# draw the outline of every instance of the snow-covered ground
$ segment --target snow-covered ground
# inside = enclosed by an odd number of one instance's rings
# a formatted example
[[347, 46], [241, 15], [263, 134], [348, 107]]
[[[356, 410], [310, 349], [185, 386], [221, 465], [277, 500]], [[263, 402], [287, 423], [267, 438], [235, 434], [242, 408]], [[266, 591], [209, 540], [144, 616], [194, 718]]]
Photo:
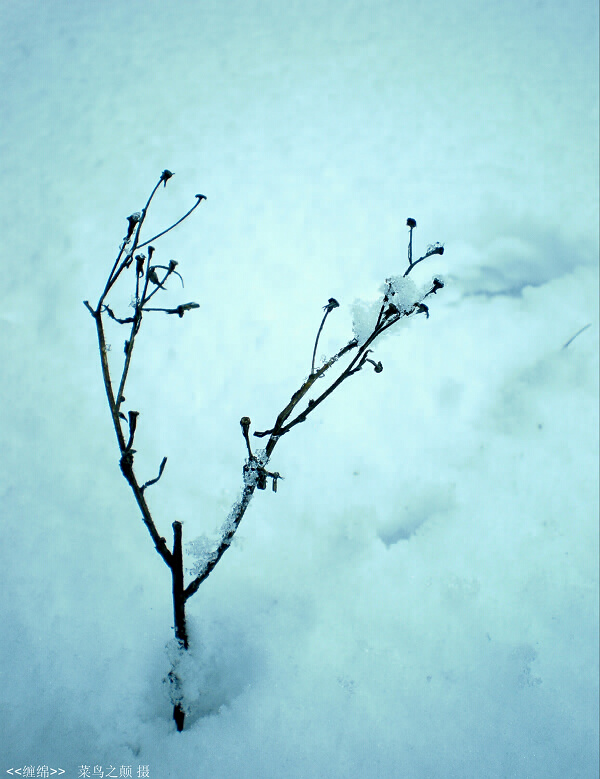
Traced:
[[[598, 16], [597, 3], [532, 2], [286, 1], [105, 0], [98, 2], [4, 0], [0, 6], [0, 221], [3, 283], [0, 289], [1, 428], [0, 770], [63, 769], [66, 777], [92, 776], [258, 778], [587, 779], [598, 774]], [[134, 356], [126, 403], [139, 411], [136, 470], [142, 480], [153, 478], [164, 455], [168, 468], [147, 495], [160, 530], [169, 540], [172, 521], [183, 521], [185, 541], [216, 531], [240, 491], [245, 448], [238, 420], [248, 414], [255, 429], [267, 429], [309, 372], [314, 338], [329, 297], [339, 300], [322, 333], [318, 354], [331, 355], [351, 337], [354, 300], [374, 300], [383, 281], [406, 269], [407, 217], [416, 218], [415, 253], [440, 240], [446, 252], [421, 263], [411, 275], [418, 285], [440, 273], [447, 286], [429, 301], [431, 318], [415, 317], [379, 342], [372, 356], [385, 370], [360, 372], [279, 443], [269, 467], [285, 476], [277, 492], [256, 492], [231, 549], [188, 605], [193, 649], [187, 681], [200, 711], [176, 734], [162, 680], [170, 667], [165, 647], [173, 636], [169, 571], [155, 551], [121, 471], [100, 373], [93, 321], [81, 301], [97, 301], [131, 213], [140, 209], [164, 167], [177, 174], [158, 195], [150, 221], [157, 231], [180, 216], [201, 192], [208, 198], [188, 221], [156, 243], [156, 262], [178, 259], [186, 290], [169, 284], [168, 303], [196, 301], [202, 306], [181, 319], [160, 314], [145, 322]], [[117, 359], [126, 335], [116, 327], [109, 337]]]

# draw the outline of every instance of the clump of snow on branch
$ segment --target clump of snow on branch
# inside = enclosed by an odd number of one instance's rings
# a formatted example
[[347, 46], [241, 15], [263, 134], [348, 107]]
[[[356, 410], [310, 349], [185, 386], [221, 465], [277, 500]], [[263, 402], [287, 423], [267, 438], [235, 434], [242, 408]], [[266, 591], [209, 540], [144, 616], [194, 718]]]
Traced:
[[251, 460], [247, 460], [244, 469], [244, 480], [245, 488], [239, 494], [218, 532], [209, 537], [205, 533], [186, 544], [186, 551], [192, 559], [192, 564], [185, 569], [193, 578], [202, 575], [208, 566], [217, 558], [219, 546], [224, 542], [230, 544], [240, 519], [251, 499], [253, 492], [247, 488], [257, 486], [260, 471], [265, 469], [269, 459], [265, 449], [258, 449]]
[[416, 301], [421, 297], [417, 288], [413, 281], [407, 277], [401, 276], [391, 276], [381, 288], [388, 298], [388, 302], [394, 305], [401, 312], [410, 310]]
[[189, 556], [193, 558], [193, 564], [187, 568], [189, 575], [196, 577], [203, 573], [206, 568], [217, 556], [217, 546], [216, 539], [208, 537], [204, 534], [196, 538], [186, 544], [186, 550]]
[[370, 303], [357, 299], [352, 306], [352, 321], [353, 333], [358, 342], [358, 346], [362, 346], [373, 332], [382, 303], [381, 299]]
[[219, 542], [228, 539], [227, 543], [230, 544], [233, 538], [234, 533], [244, 508], [244, 502], [248, 502], [245, 498], [245, 491], [242, 491], [238, 496], [225, 520], [222, 525], [219, 532]]
[[415, 284], [411, 279], [401, 276], [392, 276], [380, 287], [381, 297], [373, 302], [368, 302], [358, 299], [354, 303], [352, 307], [353, 332], [359, 347], [363, 344], [373, 332], [386, 295], [388, 299], [387, 303], [392, 304], [401, 312], [410, 309], [419, 298], [419, 293]]
[[257, 485], [260, 471], [265, 469], [268, 462], [268, 458], [265, 449], [259, 449], [255, 451], [252, 459], [248, 458], [246, 461], [243, 471], [244, 484], [247, 486], [251, 486], [256, 487]]

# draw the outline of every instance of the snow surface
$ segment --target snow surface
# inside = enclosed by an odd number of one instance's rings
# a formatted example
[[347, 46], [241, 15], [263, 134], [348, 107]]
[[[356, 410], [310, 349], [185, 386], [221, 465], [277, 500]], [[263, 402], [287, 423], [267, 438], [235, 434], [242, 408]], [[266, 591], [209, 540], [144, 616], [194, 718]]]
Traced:
[[[598, 762], [598, 3], [519, 2], [273, 2], [118, 0], [82, 3], [5, 0], [0, 5], [2, 275], [0, 333], [2, 428], [0, 587], [0, 772], [26, 766], [63, 768], [67, 778], [128, 766], [155, 779], [170, 777], [479, 779], [597, 777]], [[240, 492], [246, 451], [238, 420], [248, 414], [254, 430], [268, 429], [309, 371], [315, 336], [329, 297], [339, 301], [320, 334], [319, 353], [330, 356], [352, 338], [352, 301], [376, 299], [380, 284], [406, 269], [407, 216], [415, 217], [414, 257], [439, 240], [446, 248], [410, 273], [418, 288], [440, 273], [447, 286], [427, 301], [431, 317], [411, 317], [370, 355], [385, 371], [362, 370], [278, 443], [268, 467], [284, 476], [277, 493], [257, 490], [231, 547], [188, 605], [192, 651], [181, 663], [194, 710], [182, 735], [174, 731], [166, 683], [173, 637], [169, 571], [156, 553], [122, 475], [100, 375], [93, 323], [81, 301], [97, 299], [128, 223], [165, 167], [175, 172], [149, 216], [148, 237], [180, 217], [202, 192], [208, 198], [185, 224], [156, 242], [155, 264], [176, 260], [186, 286], [169, 282], [164, 304], [200, 303], [182, 319], [157, 313], [146, 320], [134, 354], [125, 410], [138, 410], [135, 469], [144, 481], [155, 477], [162, 457], [169, 456], [161, 481], [146, 492], [160, 531], [171, 544], [171, 522], [183, 521], [184, 543], [218, 532]], [[122, 356], [124, 331], [115, 325], [108, 334], [112, 360]], [[131, 289], [109, 299], [126, 316]]]

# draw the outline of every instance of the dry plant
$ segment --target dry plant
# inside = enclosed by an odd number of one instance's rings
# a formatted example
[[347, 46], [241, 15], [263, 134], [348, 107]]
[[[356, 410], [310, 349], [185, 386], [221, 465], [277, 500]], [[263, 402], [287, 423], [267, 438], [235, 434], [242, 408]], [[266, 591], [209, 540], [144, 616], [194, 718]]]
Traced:
[[[146, 526], [158, 553], [171, 571], [176, 652], [172, 654], [172, 667], [168, 677], [174, 720], [178, 731], [183, 731], [186, 711], [180, 668], [182, 658], [190, 647], [186, 620], [186, 604], [213, 570], [229, 547], [256, 489], [265, 490], [269, 482], [276, 493], [281, 474], [267, 469], [277, 442], [297, 425], [301, 423], [346, 380], [369, 364], [380, 374], [384, 366], [370, 357], [375, 340], [403, 318], [423, 313], [428, 317], [429, 312], [424, 300], [445, 285], [436, 277], [420, 294], [408, 276], [413, 268], [427, 257], [445, 252], [440, 244], [430, 245], [424, 255], [413, 261], [412, 242], [416, 221], [409, 217], [408, 266], [403, 275], [386, 279], [380, 299], [369, 306], [355, 310], [353, 338], [319, 366], [314, 366], [318, 342], [328, 316], [339, 305], [335, 298], [329, 298], [315, 339], [310, 373], [268, 429], [253, 432], [254, 437], [267, 439], [265, 448], [252, 450], [250, 435], [251, 419], [245, 416], [240, 421], [247, 454], [243, 469], [243, 489], [221, 527], [218, 540], [212, 547], [203, 538], [188, 545], [196, 558], [191, 581], [185, 583], [181, 521], [172, 522], [173, 542], [171, 549], [156, 526], [146, 499], [146, 491], [160, 480], [168, 459], [163, 457], [156, 477], [141, 483], [134, 471], [134, 442], [139, 413], [131, 409], [124, 413], [125, 391], [136, 340], [140, 332], [144, 315], [160, 312], [181, 317], [187, 312], [200, 307], [196, 302], [183, 303], [171, 309], [148, 304], [165, 288], [165, 284], [174, 274], [181, 279], [173, 259], [166, 265], [156, 264], [154, 242], [185, 220], [206, 199], [204, 195], [196, 195], [196, 203], [174, 224], [143, 242], [141, 234], [150, 206], [161, 184], [165, 187], [173, 173], [164, 169], [142, 210], [127, 217], [128, 226], [104, 288], [95, 307], [84, 301], [96, 325], [103, 380], [120, 453], [120, 469], [132, 490]], [[129, 327], [116, 393], [114, 387], [105, 332], [106, 320]], [[117, 283], [127, 279], [134, 291], [131, 316], [118, 317], [105, 301]], [[338, 361], [346, 356], [349, 362], [325, 389], [296, 410], [305, 397]]]

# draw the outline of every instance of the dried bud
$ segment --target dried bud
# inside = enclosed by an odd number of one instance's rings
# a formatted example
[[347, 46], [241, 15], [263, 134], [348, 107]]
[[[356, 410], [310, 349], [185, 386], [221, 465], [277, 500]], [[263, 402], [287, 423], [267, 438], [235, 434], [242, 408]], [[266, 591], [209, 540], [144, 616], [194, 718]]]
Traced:
[[154, 267], [150, 267], [148, 273], [148, 279], [158, 287], [164, 290], [165, 288], [159, 279]]
[[137, 417], [139, 416], [139, 412], [135, 411], [128, 411], [128, 419], [130, 434], [130, 438], [128, 443], [127, 448], [130, 449], [133, 442], [133, 438], [135, 433], [137, 422]]
[[174, 311], [168, 313], [177, 313], [181, 319], [186, 311], [201, 307], [200, 305], [194, 302], [189, 302], [191, 303], [183, 304], [179, 305]]
[[178, 262], [174, 260], [170, 260], [169, 265], [169, 271], [172, 272], [178, 264]]
[[332, 297], [333, 298], [329, 298], [328, 303], [325, 307], [322, 307], [329, 313], [335, 308], [339, 307], [339, 303], [336, 299]]
[[135, 226], [141, 219], [141, 212], [136, 212], [127, 217], [128, 223], [128, 228], [127, 239], [128, 241], [131, 237], [135, 228]]
[[444, 247], [438, 242], [438, 243], [428, 246], [427, 249], [426, 257], [428, 257], [436, 254], [443, 255], [444, 251]]
[[432, 288], [430, 292], [433, 294], [436, 294], [438, 289], [442, 289], [444, 286], [443, 282], [441, 282], [438, 278], [434, 278], [433, 280], [433, 284]]
[[272, 488], [273, 492], [277, 492], [277, 485], [278, 479], [282, 479], [281, 474], [280, 476], [279, 472], [269, 473], [272, 479]]
[[412, 218], [408, 218], [406, 223], [408, 227], [412, 229], [415, 228], [416, 228], [417, 224], [416, 220]]
[[161, 178], [162, 183], [163, 181], [164, 187], [166, 187], [166, 183], [174, 174], [170, 171], [166, 169], [162, 171]]
[[249, 417], [245, 416], [240, 419], [240, 424], [243, 430], [244, 434], [245, 435], [246, 435], [248, 431], [251, 424], [251, 421]]
[[[374, 366], [374, 371], [377, 373], [381, 373], [383, 370], [383, 366], [381, 362], [379, 360], [377, 363], [373, 360], [367, 357], [366, 356], [363, 362], [360, 367], [366, 362], [368, 362]], [[368, 350], [366, 354], [367, 354], [372, 350]]]

